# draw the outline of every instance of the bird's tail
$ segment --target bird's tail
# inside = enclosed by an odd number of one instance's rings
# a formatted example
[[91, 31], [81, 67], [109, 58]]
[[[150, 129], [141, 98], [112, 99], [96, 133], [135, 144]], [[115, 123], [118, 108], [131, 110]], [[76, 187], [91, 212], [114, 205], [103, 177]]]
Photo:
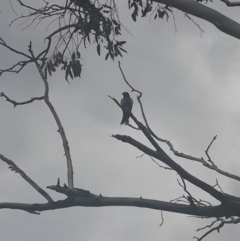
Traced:
[[125, 113], [124, 112], [122, 120], [120, 124], [122, 125], [123, 124], [128, 124], [129, 122], [129, 115]]

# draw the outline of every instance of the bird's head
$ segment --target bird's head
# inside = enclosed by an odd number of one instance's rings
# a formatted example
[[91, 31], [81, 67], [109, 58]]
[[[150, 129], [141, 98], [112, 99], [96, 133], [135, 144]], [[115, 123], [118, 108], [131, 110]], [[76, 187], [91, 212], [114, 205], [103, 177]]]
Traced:
[[121, 94], [125, 97], [129, 97], [130, 99], [130, 96], [128, 92], [124, 92]]

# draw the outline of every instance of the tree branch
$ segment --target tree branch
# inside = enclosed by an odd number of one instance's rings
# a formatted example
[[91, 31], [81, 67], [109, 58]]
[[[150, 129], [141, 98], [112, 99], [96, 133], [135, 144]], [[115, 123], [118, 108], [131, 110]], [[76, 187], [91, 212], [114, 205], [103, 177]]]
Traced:
[[[0, 203], [0, 209], [13, 209], [22, 210], [30, 212], [38, 212], [73, 207], [77, 206], [92, 207], [120, 206], [124, 206], [146, 208], [150, 209], [167, 211], [171, 212], [184, 214], [193, 215], [204, 217], [220, 217], [238, 215], [240, 216], [240, 207], [237, 212], [227, 209], [220, 205], [216, 206], [209, 206], [193, 207], [189, 205], [173, 203], [150, 199], [141, 198], [121, 197], [106, 197], [101, 195], [97, 195], [85, 190], [81, 189], [71, 189], [72, 196], [67, 197], [67, 199], [49, 203], [41, 203], [43, 204], [35, 203], [31, 204], [21, 203]], [[57, 191], [61, 193], [67, 191], [66, 187], [55, 186], [51, 186], [47, 188], [49, 188]]]
[[42, 97], [34, 97], [27, 101], [21, 102], [16, 102], [16, 101], [11, 99], [8, 97], [2, 92], [0, 93], [0, 97], [4, 97], [6, 100], [7, 101], [13, 104], [15, 108], [17, 105], [23, 105], [31, 103], [36, 100], [42, 100], [44, 99], [43, 95]]
[[49, 87], [47, 79], [42, 70], [35, 57], [33, 53], [32, 48], [31, 42], [30, 41], [29, 49], [30, 55], [31, 53], [32, 58], [35, 63], [39, 73], [44, 83], [45, 87], [44, 100], [46, 104], [50, 110], [56, 122], [59, 129], [58, 130], [58, 131], [60, 134], [63, 144], [63, 146], [65, 154], [67, 160], [67, 164], [68, 174], [67, 173], [68, 178], [68, 182], [69, 188], [73, 188], [74, 187], [73, 176], [73, 169], [71, 156], [70, 152], [70, 148], [68, 144], [67, 138], [63, 127], [59, 117], [55, 109], [49, 99]]
[[236, 2], [232, 2], [228, 0], [220, 0], [223, 2], [229, 7], [240, 6], [240, 2], [234, 1]]
[[[145, 153], [151, 156], [156, 158], [164, 163], [176, 171], [182, 178], [187, 180], [191, 183], [202, 189], [221, 202], [224, 203], [228, 201], [228, 198], [220, 192], [215, 189], [206, 183], [197, 178], [193, 176], [184, 169], [170, 158], [155, 141], [149, 132], [149, 131], [142, 123], [138, 121], [136, 117], [131, 113], [130, 116], [141, 130], [150, 142], [156, 149], [156, 151], [154, 151], [147, 147], [141, 143], [128, 136], [114, 135], [112, 136], [119, 140], [126, 142], [134, 146]], [[122, 108], [121, 106], [116, 99], [109, 96], [120, 108]], [[120, 68], [120, 64], [119, 62], [119, 66]], [[126, 77], [125, 80], [126, 82]]]
[[143, 152], [161, 161], [173, 169], [184, 179], [208, 193], [215, 198], [221, 202], [224, 203], [228, 202], [229, 200], [228, 196], [218, 191], [211, 186], [197, 178], [189, 173], [178, 164], [171, 159], [164, 151], [161, 152], [155, 151], [151, 149], [139, 142], [128, 136], [122, 135], [113, 135], [113, 137], [117, 139], [130, 144], [134, 146]]
[[[226, 224], [236, 224], [240, 223], [240, 218], [229, 217], [230, 219], [231, 220], [227, 220], [222, 218], [218, 218], [211, 223], [210, 225], [206, 225], [206, 226], [197, 230], [198, 231], [208, 228], [210, 228], [210, 230], [208, 231], [199, 238], [195, 237], [194, 237], [197, 241], [201, 241], [202, 240], [211, 233], [215, 231], [220, 232], [220, 229]], [[212, 226], [218, 222], [220, 222], [218, 226], [212, 227]]]
[[229, 35], [238, 39], [240, 39], [240, 24], [215, 10], [207, 6], [197, 2], [193, 0], [152, 0], [155, 2], [165, 4], [172, 7], [180, 10], [189, 14], [207, 21], [211, 23], [216, 26], [219, 30]]
[[38, 192], [46, 199], [49, 201], [47, 202], [53, 202], [52, 198], [49, 196], [47, 192], [46, 192], [39, 186], [30, 178], [12, 161], [1, 154], [0, 155], [0, 159], [9, 165], [9, 168], [17, 173], [19, 173], [22, 177], [25, 180]]
[[28, 55], [22, 52], [15, 49], [14, 49], [6, 44], [4, 40], [0, 37], [0, 45], [1, 45], [15, 53], [23, 56], [31, 60], [33, 59]]
[[[187, 159], [194, 161], [200, 162], [201, 163], [206, 167], [215, 171], [223, 175], [236, 180], [239, 181], [240, 181], [240, 177], [231, 173], [229, 173], [220, 169], [211, 159], [208, 153], [209, 149], [216, 138], [217, 136], [214, 137], [210, 144], [205, 152], [208, 158], [208, 161], [204, 160], [204, 158], [202, 157], [200, 158], [189, 155], [182, 153], [181, 153], [176, 150], [171, 142], [165, 139], [163, 139], [157, 136], [151, 129], [145, 114], [142, 102], [141, 103], [142, 92], [139, 91], [134, 89], [127, 81], [122, 71], [121, 66], [120, 69], [124, 77], [125, 82], [132, 88], [132, 91], [136, 91], [141, 94], [137, 96], [138, 101], [140, 106], [141, 111], [146, 127], [150, 134], [157, 140], [161, 142], [163, 142], [167, 144], [172, 152], [177, 156], [182, 158]], [[120, 67], [120, 62], [119, 65]]]

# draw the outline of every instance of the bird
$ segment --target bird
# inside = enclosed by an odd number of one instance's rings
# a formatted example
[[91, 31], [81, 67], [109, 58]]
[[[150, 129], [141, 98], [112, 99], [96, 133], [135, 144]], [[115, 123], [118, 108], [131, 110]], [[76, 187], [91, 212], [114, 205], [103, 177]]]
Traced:
[[122, 120], [120, 124], [127, 124], [129, 123], [129, 119], [131, 112], [133, 104], [133, 101], [130, 96], [128, 92], [124, 92], [122, 93], [123, 97], [121, 101], [121, 106], [123, 110], [123, 116]]

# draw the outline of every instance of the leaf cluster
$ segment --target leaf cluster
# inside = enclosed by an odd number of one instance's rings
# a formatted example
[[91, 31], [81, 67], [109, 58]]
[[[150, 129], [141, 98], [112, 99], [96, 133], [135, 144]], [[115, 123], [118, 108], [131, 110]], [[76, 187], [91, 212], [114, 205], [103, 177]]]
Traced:
[[78, 25], [76, 31], [83, 36], [84, 45], [86, 48], [86, 39], [91, 44], [91, 36], [94, 36], [94, 42], [97, 43], [97, 52], [99, 56], [100, 54], [101, 45], [106, 42], [105, 48], [107, 51], [105, 58], [106, 60], [110, 56], [114, 61], [114, 57], [121, 56], [122, 58], [122, 52], [127, 52], [121, 46], [127, 41], [120, 41], [116, 40], [117, 36], [121, 35], [121, 24], [118, 18], [117, 10], [115, 5], [113, 1], [107, 2], [104, 4], [97, 4], [100, 6], [97, 6], [88, 0], [71, 0], [79, 9], [79, 14], [77, 15]]
[[58, 53], [54, 54], [52, 58], [45, 61], [44, 65], [42, 66], [46, 79], [48, 74], [51, 76], [53, 71], [54, 72], [55, 72], [57, 67], [62, 66], [61, 69], [65, 71], [65, 78], [67, 82], [70, 75], [71, 79], [78, 77], [81, 77], [82, 66], [80, 62], [80, 52], [78, 51], [74, 51], [72, 54], [70, 59], [68, 60], [64, 60], [63, 55], [61, 52], [56, 52]]
[[163, 19], [164, 16], [166, 16], [167, 21], [169, 17], [169, 13], [167, 12], [172, 12], [172, 10], [167, 5], [163, 7], [162, 5], [158, 4], [154, 7], [154, 5], [153, 1], [149, 0], [148, 0], [145, 2], [144, 2], [141, 0], [129, 0], [128, 3], [128, 5], [129, 9], [133, 8], [133, 11], [131, 16], [134, 22], [135, 21], [136, 23], [138, 15], [140, 9], [141, 13], [141, 17], [146, 17], [150, 12], [152, 16], [152, 14], [155, 13], [154, 18], [154, 19], [158, 18]]

